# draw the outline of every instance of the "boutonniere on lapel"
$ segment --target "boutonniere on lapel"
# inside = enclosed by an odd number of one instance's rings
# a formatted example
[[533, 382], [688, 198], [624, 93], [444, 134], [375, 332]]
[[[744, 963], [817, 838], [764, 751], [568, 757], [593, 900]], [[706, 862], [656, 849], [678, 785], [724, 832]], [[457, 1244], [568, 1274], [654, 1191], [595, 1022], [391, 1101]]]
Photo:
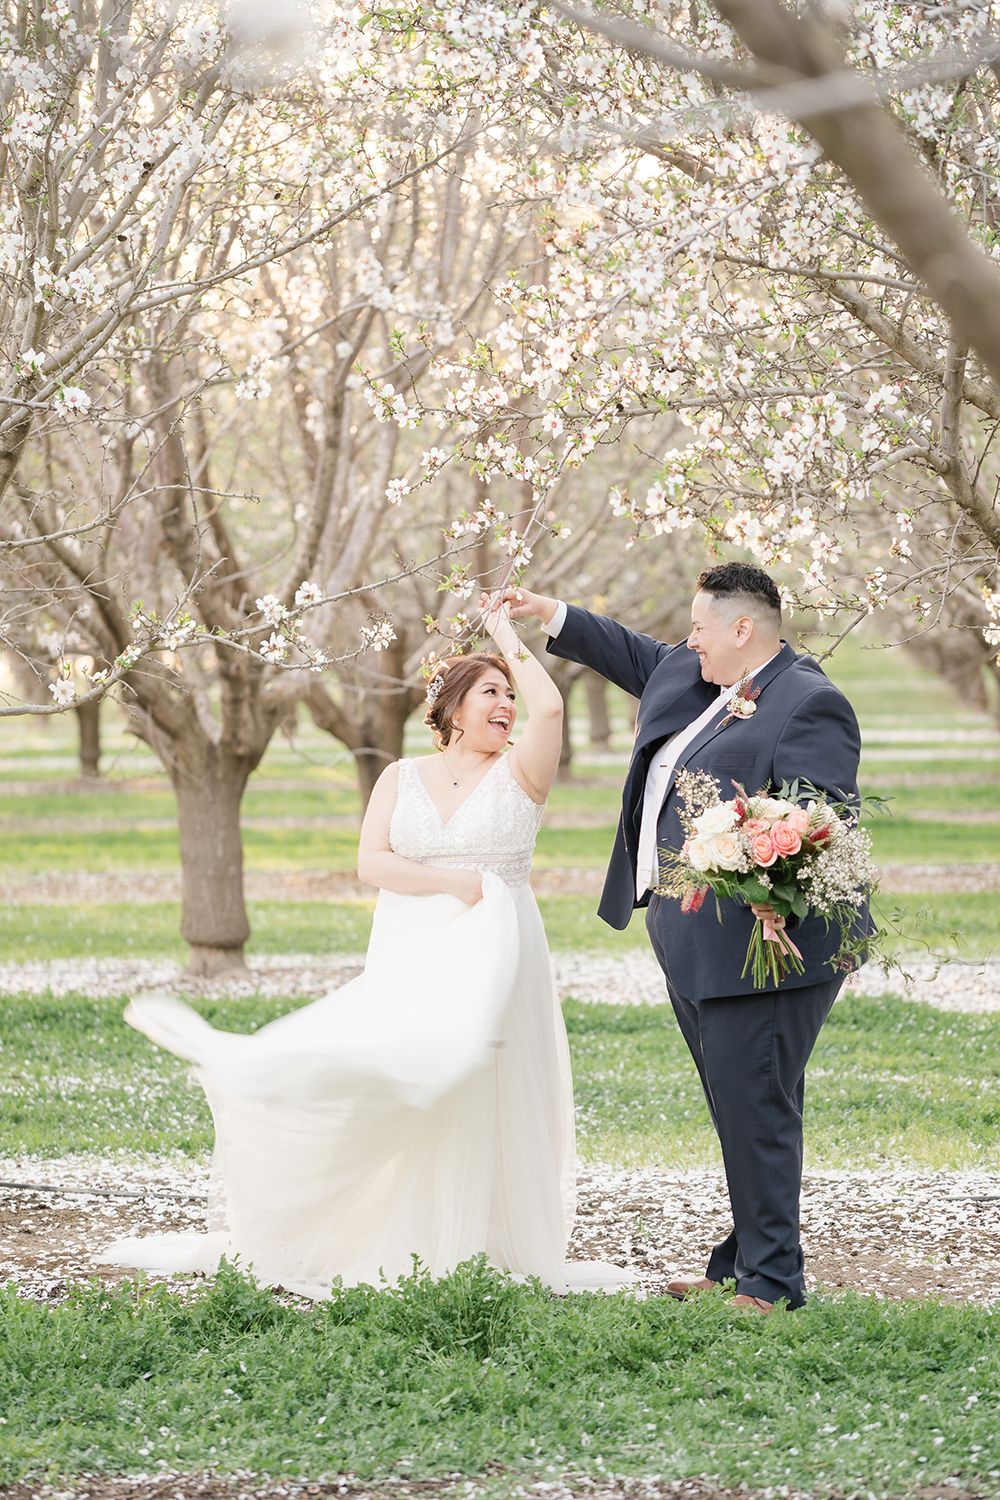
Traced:
[[724, 727], [734, 720], [747, 720], [756, 712], [756, 700], [759, 696], [761, 691], [759, 687], [750, 692], [747, 691], [750, 679], [749, 670], [744, 671], [736, 686], [733, 696], [730, 701], [728, 714], [721, 722], [720, 728]]

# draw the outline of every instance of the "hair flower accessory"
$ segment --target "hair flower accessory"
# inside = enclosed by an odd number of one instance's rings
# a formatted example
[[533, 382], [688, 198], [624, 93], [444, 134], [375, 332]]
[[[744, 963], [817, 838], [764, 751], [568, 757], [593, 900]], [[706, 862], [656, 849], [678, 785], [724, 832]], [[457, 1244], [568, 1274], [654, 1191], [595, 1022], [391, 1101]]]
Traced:
[[429, 682], [426, 689], [425, 700], [429, 706], [433, 707], [439, 697], [444, 685], [444, 672], [439, 670], [436, 674]]
[[747, 692], [750, 678], [748, 671], [745, 669], [736, 686], [733, 696], [730, 701], [728, 714], [722, 721], [720, 727], [724, 727], [735, 719], [742, 720], [749, 719], [756, 711], [757, 704], [755, 700], [759, 697], [761, 689], [757, 688], [751, 692]]

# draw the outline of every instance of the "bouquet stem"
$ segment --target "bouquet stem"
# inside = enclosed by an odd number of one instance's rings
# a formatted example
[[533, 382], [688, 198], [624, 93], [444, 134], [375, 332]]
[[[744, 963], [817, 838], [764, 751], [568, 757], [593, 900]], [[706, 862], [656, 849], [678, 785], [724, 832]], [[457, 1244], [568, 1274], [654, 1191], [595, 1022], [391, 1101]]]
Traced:
[[790, 972], [798, 974], [805, 973], [800, 951], [784, 930], [775, 926], [769, 921], [757, 919], [754, 925], [741, 978], [750, 972], [756, 988], [764, 988], [770, 978], [776, 986]]

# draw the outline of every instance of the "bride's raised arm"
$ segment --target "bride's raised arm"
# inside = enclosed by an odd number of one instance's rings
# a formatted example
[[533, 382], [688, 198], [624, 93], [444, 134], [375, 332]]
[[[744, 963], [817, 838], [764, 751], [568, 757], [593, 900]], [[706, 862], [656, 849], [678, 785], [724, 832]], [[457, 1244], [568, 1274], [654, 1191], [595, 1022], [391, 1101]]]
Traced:
[[480, 601], [484, 627], [491, 636], [497, 650], [504, 656], [527, 710], [527, 724], [517, 743], [508, 753], [508, 761], [515, 778], [532, 799], [540, 804], [545, 802], [558, 770], [562, 744], [563, 701], [558, 689], [546, 669], [523, 645], [510, 620], [509, 607], [489, 594], [483, 594]]

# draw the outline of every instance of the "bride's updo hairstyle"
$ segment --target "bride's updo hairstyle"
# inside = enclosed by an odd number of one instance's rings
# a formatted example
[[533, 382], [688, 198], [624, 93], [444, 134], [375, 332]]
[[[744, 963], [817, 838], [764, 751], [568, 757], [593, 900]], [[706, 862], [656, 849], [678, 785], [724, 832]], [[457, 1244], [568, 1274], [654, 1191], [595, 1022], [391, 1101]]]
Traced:
[[429, 706], [423, 722], [432, 729], [435, 747], [441, 749], [447, 747], [456, 731], [453, 722], [453, 716], [469, 691], [486, 671], [493, 668], [501, 673], [513, 689], [514, 685], [510, 668], [503, 657], [489, 652], [476, 652], [449, 658], [438, 664], [428, 681], [426, 697]]

